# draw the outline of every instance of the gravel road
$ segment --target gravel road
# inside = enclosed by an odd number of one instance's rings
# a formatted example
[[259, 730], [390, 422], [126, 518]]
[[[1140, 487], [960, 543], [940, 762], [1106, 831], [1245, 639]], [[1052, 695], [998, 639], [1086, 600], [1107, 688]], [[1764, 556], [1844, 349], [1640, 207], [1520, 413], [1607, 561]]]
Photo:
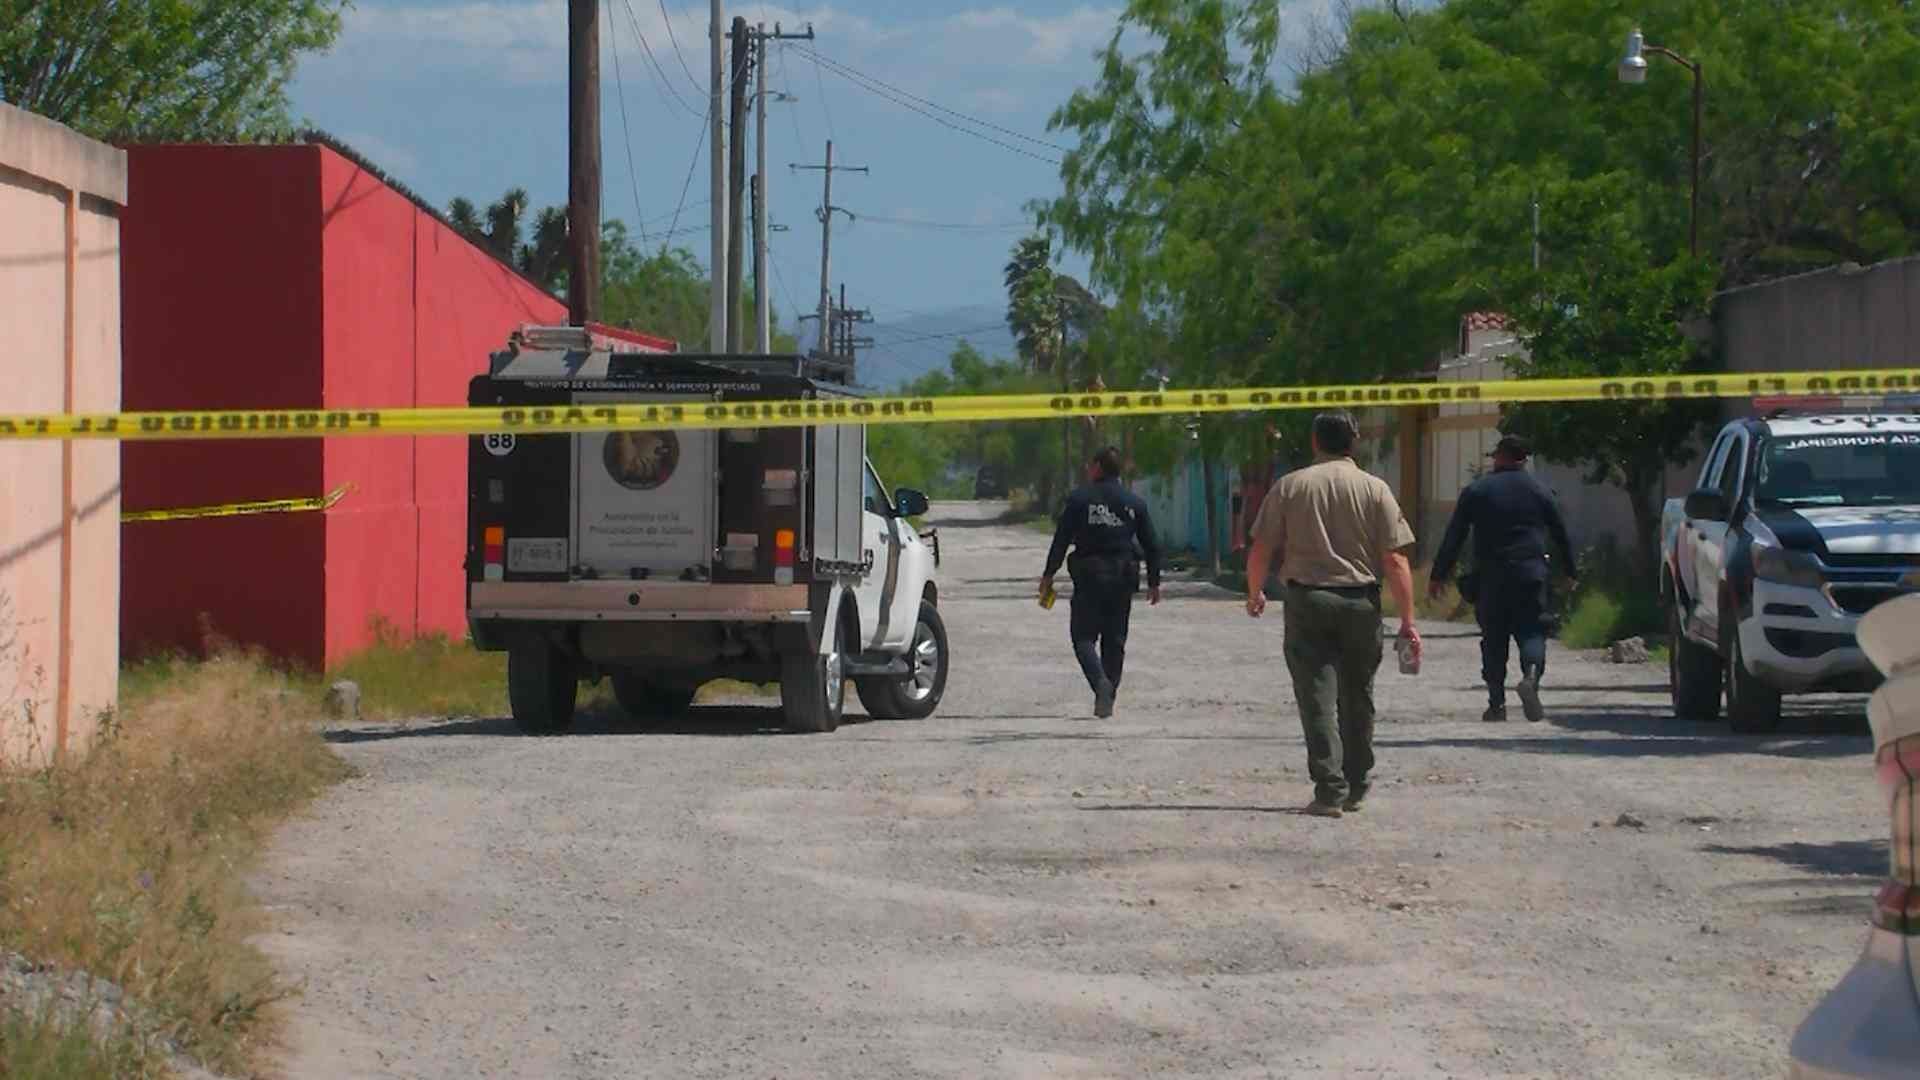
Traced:
[[519, 738], [504, 719], [450, 719], [334, 732], [340, 751], [362, 771], [282, 832], [255, 885], [278, 919], [265, 945], [305, 992], [287, 1006], [290, 1077], [1125, 1077], [1749, 1077], [1782, 1075], [1790, 1030], [1855, 959], [1884, 857], [1888, 823], [1873, 788], [1860, 698], [1796, 707], [1782, 736], [1756, 740], [1669, 719], [1663, 670], [1554, 649], [1545, 724], [1483, 725], [1474, 628], [1434, 624], [1422, 675], [1381, 672], [1377, 790], [1365, 813], [1330, 822], [1292, 812], [1311, 795], [1274, 612], [1252, 623], [1232, 596], [1205, 584], [1177, 584], [1162, 607], [1137, 609], [1128, 682], [1115, 718], [1096, 722], [1066, 647], [1066, 604], [1044, 613], [1030, 600], [1046, 537], [1028, 528], [991, 524], [988, 503], [937, 506], [945, 550], [942, 602], [957, 659], [945, 705], [929, 722], [851, 723], [832, 736], [784, 736], [763, 707], [713, 706], [664, 734], [593, 716], [566, 739]]

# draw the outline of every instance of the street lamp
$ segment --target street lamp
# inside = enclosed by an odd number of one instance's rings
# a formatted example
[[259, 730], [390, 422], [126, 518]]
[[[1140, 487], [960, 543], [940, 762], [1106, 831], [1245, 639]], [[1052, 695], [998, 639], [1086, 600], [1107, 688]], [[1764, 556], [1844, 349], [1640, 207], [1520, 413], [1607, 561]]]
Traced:
[[1703, 90], [1702, 66], [1663, 46], [1647, 43], [1641, 31], [1637, 27], [1628, 34], [1625, 54], [1616, 67], [1621, 82], [1630, 85], [1641, 85], [1647, 80], [1648, 64], [1644, 54], [1652, 53], [1666, 57], [1689, 70], [1693, 78], [1692, 113], [1690, 222], [1690, 253], [1695, 257], [1699, 255], [1698, 232]]

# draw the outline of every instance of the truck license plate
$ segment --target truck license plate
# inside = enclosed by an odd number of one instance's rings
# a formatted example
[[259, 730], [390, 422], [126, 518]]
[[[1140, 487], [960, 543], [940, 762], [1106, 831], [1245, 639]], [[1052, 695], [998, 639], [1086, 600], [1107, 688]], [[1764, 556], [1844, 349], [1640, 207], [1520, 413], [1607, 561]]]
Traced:
[[510, 572], [527, 573], [563, 573], [567, 571], [567, 540], [563, 538], [515, 538], [508, 541], [507, 549], [507, 568]]

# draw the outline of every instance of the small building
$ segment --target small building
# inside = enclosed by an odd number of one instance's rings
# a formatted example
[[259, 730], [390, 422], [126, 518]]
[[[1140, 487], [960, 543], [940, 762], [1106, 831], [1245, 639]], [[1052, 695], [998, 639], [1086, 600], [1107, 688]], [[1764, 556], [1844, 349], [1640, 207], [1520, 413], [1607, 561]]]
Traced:
[[[37, 764], [90, 743], [101, 716], [117, 705], [121, 474], [118, 448], [109, 442], [0, 441], [0, 760]], [[5, 405], [8, 412], [116, 411], [120, 405], [121, 348], [120, 221], [129, 200], [125, 154], [37, 115], [0, 103], [0, 326], [6, 327]]]
[[[468, 383], [519, 324], [565, 322], [564, 304], [458, 234], [434, 209], [404, 193], [343, 147], [318, 139], [282, 145], [147, 145], [128, 148], [130, 207], [125, 223], [125, 408], [132, 410], [437, 406], [465, 404]], [[324, 511], [128, 523], [123, 533], [121, 631], [130, 652], [199, 652], [218, 639], [263, 648], [275, 656], [321, 670], [370, 645], [379, 633], [464, 635], [466, 437], [357, 436], [325, 439], [128, 443], [123, 448], [126, 509], [135, 511], [346, 494]], [[672, 342], [636, 337], [639, 346], [670, 350]]]

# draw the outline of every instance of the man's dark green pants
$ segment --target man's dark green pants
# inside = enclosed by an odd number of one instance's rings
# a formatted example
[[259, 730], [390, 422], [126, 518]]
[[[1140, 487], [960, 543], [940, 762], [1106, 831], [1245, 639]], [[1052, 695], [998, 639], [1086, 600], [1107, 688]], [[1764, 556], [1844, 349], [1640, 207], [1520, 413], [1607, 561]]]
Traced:
[[1330, 806], [1365, 795], [1373, 765], [1374, 679], [1383, 655], [1379, 586], [1334, 589], [1288, 584], [1284, 604], [1284, 652], [1301, 717], [1316, 801]]

